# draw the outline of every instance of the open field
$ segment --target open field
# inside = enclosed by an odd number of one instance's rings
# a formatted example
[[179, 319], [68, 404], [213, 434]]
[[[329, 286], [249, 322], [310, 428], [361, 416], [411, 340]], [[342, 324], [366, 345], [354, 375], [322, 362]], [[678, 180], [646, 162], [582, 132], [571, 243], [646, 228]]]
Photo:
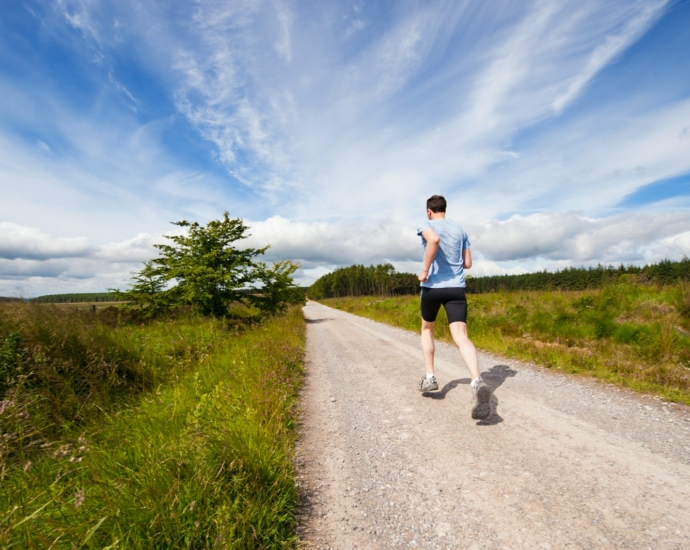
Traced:
[[[659, 395], [668, 400], [690, 404], [690, 283], [682, 282], [666, 286], [631, 284], [623, 282], [595, 290], [579, 291], [520, 291], [468, 295], [469, 307], [468, 326], [471, 338], [479, 348], [567, 372], [597, 377], [638, 391]], [[421, 324], [418, 296], [385, 298], [378, 297], [337, 298], [322, 300], [326, 305], [417, 332]], [[436, 328], [437, 337], [450, 342], [445, 313], [442, 309]]]
[[1, 440], [0, 471], [0, 546], [4, 548], [150, 548], [215, 547], [246, 548], [291, 546], [295, 541], [297, 495], [292, 464], [296, 428], [294, 414], [303, 373], [304, 325], [300, 309], [251, 327], [236, 320], [217, 320], [189, 315], [140, 325], [112, 317], [42, 305], [3, 304], [0, 310]]
[[115, 302], [81, 302], [49, 303], [40, 303], [41, 305], [50, 306], [61, 308], [68, 308], [80, 310], [92, 310], [93, 308], [100, 309], [105, 309], [109, 307], [117, 307], [123, 304], [127, 304], [127, 301], [119, 301]]

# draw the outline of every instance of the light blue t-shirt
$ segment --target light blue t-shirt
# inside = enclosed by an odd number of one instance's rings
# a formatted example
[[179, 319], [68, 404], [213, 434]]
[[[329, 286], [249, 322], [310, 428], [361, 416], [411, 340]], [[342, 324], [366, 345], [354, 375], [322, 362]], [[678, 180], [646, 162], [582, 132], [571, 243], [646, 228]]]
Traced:
[[425, 229], [430, 228], [439, 236], [440, 240], [439, 248], [426, 281], [421, 283], [421, 287], [437, 288], [466, 287], [464, 272], [463, 250], [470, 247], [468, 236], [462, 227], [451, 219], [426, 220], [418, 226], [417, 233], [422, 239], [423, 248], [426, 252], [427, 241], [421, 234]]

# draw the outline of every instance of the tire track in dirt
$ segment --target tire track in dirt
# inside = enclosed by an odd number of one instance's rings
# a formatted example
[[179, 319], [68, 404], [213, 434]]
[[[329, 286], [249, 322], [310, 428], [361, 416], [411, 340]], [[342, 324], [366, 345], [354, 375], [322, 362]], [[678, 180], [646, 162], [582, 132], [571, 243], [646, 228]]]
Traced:
[[296, 459], [303, 500], [299, 534], [308, 548], [689, 548], [690, 540], [690, 409], [585, 379], [564, 375], [480, 352], [480, 364], [484, 379], [495, 388], [491, 418], [474, 422], [469, 415], [470, 392], [468, 374], [455, 347], [437, 342], [437, 375], [441, 391], [422, 395], [416, 389], [423, 363], [417, 335], [309, 302], [304, 310], [307, 321], [307, 376], [303, 396], [302, 432]]

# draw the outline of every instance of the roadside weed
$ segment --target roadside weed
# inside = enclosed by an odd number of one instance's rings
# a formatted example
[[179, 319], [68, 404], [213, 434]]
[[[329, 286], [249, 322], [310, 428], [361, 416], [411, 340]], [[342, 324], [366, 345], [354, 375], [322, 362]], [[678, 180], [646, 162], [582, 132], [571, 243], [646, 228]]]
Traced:
[[[302, 375], [304, 324], [299, 307], [282, 316], [240, 331], [220, 321], [198, 317], [158, 324], [112, 327], [111, 339], [137, 356], [148, 376], [118, 403], [116, 394], [94, 403], [90, 413], [76, 420], [60, 411], [67, 425], [50, 427], [52, 412], [37, 424], [40, 434], [37, 449], [19, 447], [13, 459], [5, 462], [0, 490], [0, 544], [4, 548], [270, 548], [295, 546], [295, 514], [298, 496], [292, 472], [292, 455], [296, 428], [294, 417]], [[7, 433], [6, 416], [19, 413], [5, 398], [0, 418]], [[25, 390], [24, 400], [37, 395]], [[43, 410], [36, 403], [31, 410]]]

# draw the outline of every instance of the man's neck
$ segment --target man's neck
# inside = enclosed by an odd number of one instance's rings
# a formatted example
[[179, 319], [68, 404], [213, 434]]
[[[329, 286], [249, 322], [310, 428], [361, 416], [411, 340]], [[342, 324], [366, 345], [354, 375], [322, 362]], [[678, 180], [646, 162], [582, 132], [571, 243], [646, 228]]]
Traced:
[[445, 219], [445, 212], [441, 212], [435, 213], [432, 212], [429, 217], [430, 220]]

